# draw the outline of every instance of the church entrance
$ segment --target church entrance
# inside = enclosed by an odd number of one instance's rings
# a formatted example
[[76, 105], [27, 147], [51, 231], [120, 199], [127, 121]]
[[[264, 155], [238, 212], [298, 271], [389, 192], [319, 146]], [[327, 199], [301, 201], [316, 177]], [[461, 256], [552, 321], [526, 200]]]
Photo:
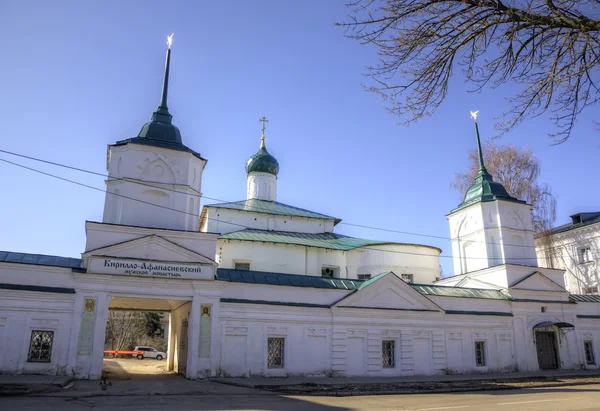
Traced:
[[535, 335], [536, 339], [536, 347], [539, 366], [541, 370], [549, 370], [558, 369], [558, 356], [556, 342], [556, 333], [552, 331], [536, 331]]
[[187, 323], [192, 302], [184, 300], [172, 300], [123, 296], [113, 296], [110, 302], [105, 334], [104, 355], [102, 367], [102, 376], [109, 380], [148, 380], [178, 378], [180, 374], [184, 376], [187, 366], [187, 354], [188, 340]]

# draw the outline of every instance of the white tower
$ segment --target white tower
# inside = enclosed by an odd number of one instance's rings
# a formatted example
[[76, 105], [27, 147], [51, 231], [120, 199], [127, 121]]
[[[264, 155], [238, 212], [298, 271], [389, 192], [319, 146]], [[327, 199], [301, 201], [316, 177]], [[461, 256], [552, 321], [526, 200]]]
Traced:
[[261, 145], [259, 151], [248, 159], [246, 166], [247, 176], [247, 200], [253, 199], [269, 201], [276, 201], [277, 183], [277, 177], [279, 170], [279, 165], [277, 161], [267, 150], [265, 144], [265, 137], [264, 133], [268, 120], [264, 116], [259, 120], [263, 123], [262, 130]]
[[197, 230], [200, 200], [202, 173], [207, 162], [200, 155], [183, 144], [179, 129], [172, 124], [172, 116], [168, 111], [167, 100], [172, 37], [169, 37], [161, 101], [157, 110], [153, 113], [151, 121], [145, 124], [137, 137], [124, 140], [108, 146], [107, 166], [109, 174], [106, 184], [107, 191], [103, 219], [104, 223], [183, 230]]
[[454, 259], [454, 274], [457, 275], [507, 263], [533, 266], [537, 266], [531, 210], [531, 206], [522, 201], [510, 196], [502, 184], [495, 182], [490, 174], [485, 168], [476, 118], [476, 113], [472, 113], [475, 124], [479, 163], [479, 170], [474, 183], [467, 191], [463, 202], [447, 216], [450, 225], [452, 252]]

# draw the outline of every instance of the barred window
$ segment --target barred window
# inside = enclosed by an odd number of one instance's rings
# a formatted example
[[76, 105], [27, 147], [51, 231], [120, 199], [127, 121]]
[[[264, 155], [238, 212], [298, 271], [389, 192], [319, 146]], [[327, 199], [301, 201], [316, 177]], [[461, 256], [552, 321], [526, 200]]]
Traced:
[[284, 338], [268, 338], [268, 368], [284, 368]]
[[243, 270], [247, 271], [250, 270], [250, 263], [248, 262], [235, 262], [235, 269], [238, 270]]
[[593, 344], [591, 340], [587, 340], [585, 341], [584, 342], [584, 348], [586, 363], [588, 365], [594, 365], [596, 364], [595, 359], [593, 347]]
[[358, 280], [367, 280], [371, 279], [371, 274], [358, 274]]
[[476, 341], [475, 344], [475, 352], [476, 366], [482, 366], [480, 367], [486, 366], [485, 347], [485, 342], [483, 341]]
[[413, 283], [413, 278], [414, 278], [413, 274], [401, 274], [401, 279], [408, 283]]
[[382, 362], [383, 368], [395, 368], [395, 340], [382, 340]]
[[31, 336], [30, 347], [29, 352], [28, 361], [37, 362], [51, 362], [51, 357], [54, 331], [47, 331], [33, 330]]

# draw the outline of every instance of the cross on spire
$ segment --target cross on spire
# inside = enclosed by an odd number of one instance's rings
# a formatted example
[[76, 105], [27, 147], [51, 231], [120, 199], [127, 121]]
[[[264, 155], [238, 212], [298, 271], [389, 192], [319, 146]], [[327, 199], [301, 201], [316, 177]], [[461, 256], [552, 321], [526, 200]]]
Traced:
[[266, 123], [270, 122], [269, 121], [266, 117], [267, 116], [264, 116], [258, 120], [262, 123], [262, 127], [261, 129], [262, 133], [261, 142], [261, 148], [264, 147], [265, 143], [265, 135]]
[[265, 117], [267, 116], [263, 116], [263, 117], [259, 119], [259, 123], [260, 121], [262, 124], [262, 129], [261, 127], [262, 135], [264, 138], [264, 134], [266, 127], [266, 123], [270, 121]]

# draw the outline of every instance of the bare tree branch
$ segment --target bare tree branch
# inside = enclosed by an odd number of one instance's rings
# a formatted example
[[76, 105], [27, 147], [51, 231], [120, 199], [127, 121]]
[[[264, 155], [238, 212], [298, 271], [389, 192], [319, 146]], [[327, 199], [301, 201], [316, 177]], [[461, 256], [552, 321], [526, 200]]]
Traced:
[[[537, 181], [541, 170], [538, 160], [529, 149], [523, 149], [512, 145], [500, 146], [492, 142], [487, 142], [483, 151], [485, 164], [494, 179], [502, 184], [510, 195], [526, 202], [532, 206], [533, 227], [536, 233], [543, 233], [551, 228], [556, 218], [556, 198], [550, 186]], [[474, 182], [479, 168], [477, 150], [469, 152], [469, 165], [467, 170], [455, 174], [452, 187], [461, 193], [463, 197], [467, 190]]]
[[510, 109], [501, 115], [497, 125], [503, 131], [507, 131], [527, 118], [551, 112], [556, 128], [553, 136], [559, 144], [569, 138], [580, 112], [600, 101], [600, 0], [358, 0], [348, 5], [351, 11], [348, 22], [337, 24], [346, 28], [346, 36], [362, 43], [375, 45], [379, 55], [378, 64], [367, 67], [367, 74], [374, 82], [367, 88], [382, 97], [388, 110], [408, 124], [433, 113], [447, 96], [449, 81], [457, 67], [461, 69], [466, 79], [476, 85], [475, 91], [488, 86], [493, 88], [509, 82], [521, 85], [521, 90], [508, 98]]

